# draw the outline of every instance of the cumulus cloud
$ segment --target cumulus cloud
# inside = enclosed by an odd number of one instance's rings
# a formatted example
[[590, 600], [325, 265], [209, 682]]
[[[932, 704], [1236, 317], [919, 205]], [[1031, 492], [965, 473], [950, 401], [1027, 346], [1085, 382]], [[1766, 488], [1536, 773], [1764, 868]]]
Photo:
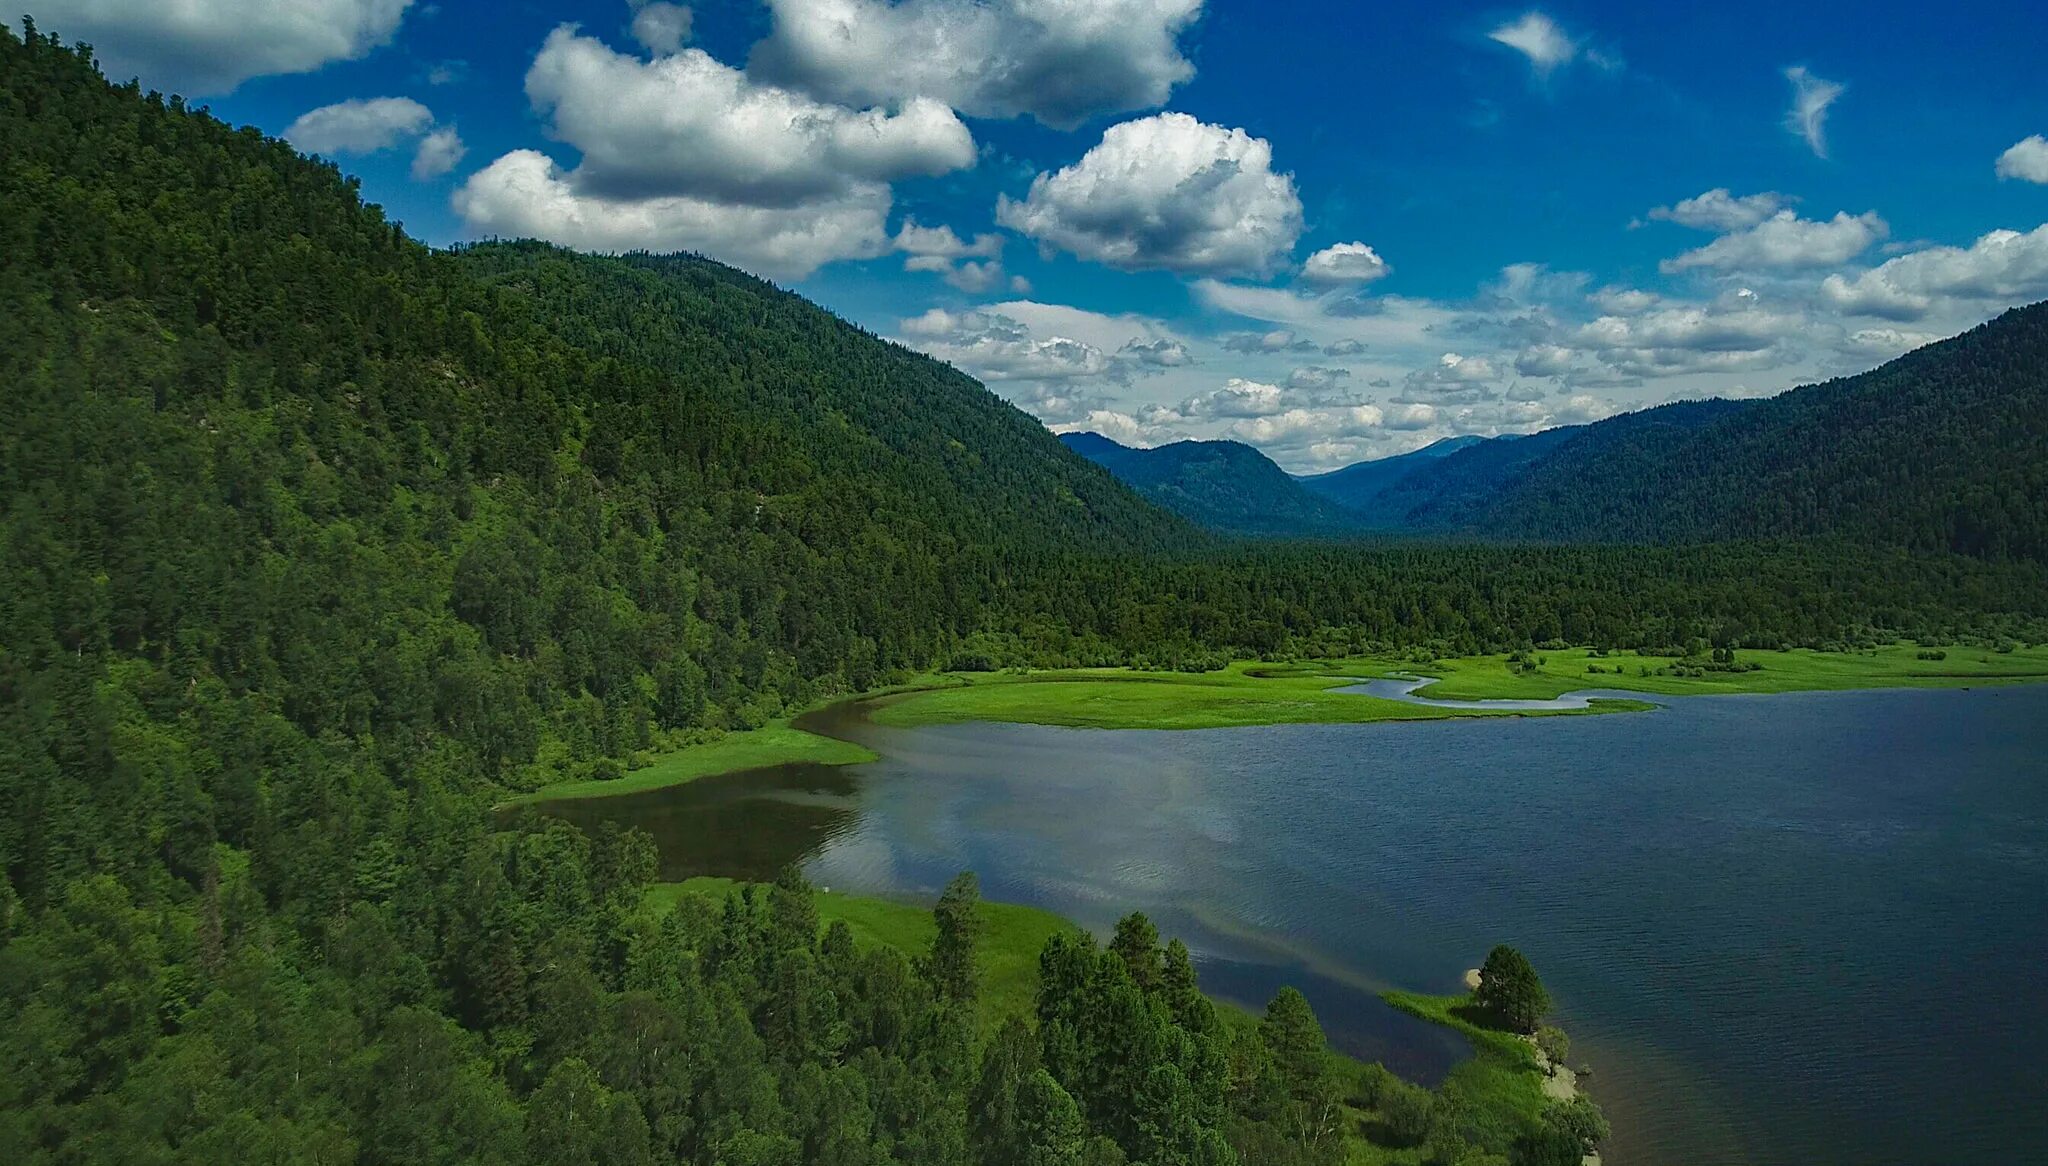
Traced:
[[1829, 109], [1845, 90], [1845, 85], [1819, 78], [1802, 65], [1785, 69], [1784, 74], [1793, 87], [1793, 100], [1785, 118], [1786, 129], [1803, 139], [1816, 156], [1824, 159], [1828, 156], [1825, 135], [1825, 124]]
[[1995, 169], [1999, 179], [2013, 179], [2048, 185], [2048, 139], [2037, 133], [2022, 140], [2008, 149], [1998, 158]]
[[1447, 352], [1442, 355], [1434, 365], [1410, 372], [1404, 380], [1405, 392], [1409, 401], [1421, 398], [1439, 402], [1468, 402], [1489, 399], [1495, 394], [1488, 386], [1500, 378], [1501, 370], [1490, 357]]
[[1323, 346], [1322, 351], [1323, 355], [1331, 357], [1353, 356], [1362, 354], [1366, 347], [1364, 343], [1356, 339], [1347, 338]]
[[1885, 327], [1855, 330], [1844, 337], [1839, 349], [1844, 355], [1867, 359], [1887, 360], [1941, 339], [1940, 334]]
[[973, 165], [976, 153], [970, 133], [949, 108], [928, 98], [912, 98], [896, 112], [825, 104], [791, 91], [755, 82], [696, 48], [645, 60], [617, 52], [565, 25], [552, 31], [526, 76], [526, 91], [536, 109], [551, 116], [551, 133], [575, 146], [583, 156], [574, 181], [588, 194], [612, 197], [684, 196], [758, 207], [792, 207], [911, 175], [935, 175]]
[[1167, 113], [1114, 125], [1078, 162], [1056, 172], [1038, 174], [1024, 200], [999, 199], [998, 221], [1045, 246], [1123, 270], [1161, 269], [1181, 273], [1256, 274], [1268, 272], [1292, 248], [1302, 229], [1302, 207], [1291, 175], [1272, 172], [1271, 144], [1241, 130], [1206, 124], [1184, 114]]
[[454, 126], [445, 126], [431, 131], [422, 137], [416, 149], [411, 167], [411, 175], [415, 181], [428, 181], [449, 173], [459, 164], [467, 150]]
[[1588, 301], [1605, 314], [1618, 315], [1635, 315], [1655, 307], [1663, 301], [1658, 294], [1643, 290], [1614, 286], [1598, 290], [1587, 297]]
[[1535, 377], [1555, 377], [1570, 371], [1574, 354], [1571, 349], [1555, 344], [1536, 344], [1524, 348], [1515, 358], [1514, 367], [1520, 375]]
[[981, 0], [767, 0], [773, 23], [771, 34], [752, 50], [749, 73], [838, 102], [864, 104], [928, 96], [972, 116], [1001, 118], [1028, 115], [1056, 128], [1070, 129], [1090, 117], [1159, 106], [1195, 69], [1179, 50], [1177, 38], [1200, 14], [1203, 0]]
[[357, 59], [389, 41], [413, 0], [180, 0], [44, 0], [34, 5], [42, 31], [91, 42], [108, 76], [118, 80], [137, 75], [146, 86], [197, 96], [226, 93], [251, 77], [310, 72], [332, 61]]
[[1754, 227], [1781, 211], [1793, 200], [1774, 191], [1734, 197], [1727, 188], [1716, 188], [1668, 207], [1652, 208], [1647, 217], [1653, 220], [1669, 221], [1692, 228], [1725, 233]]
[[1223, 334], [1219, 339], [1221, 346], [1228, 351], [1250, 354], [1286, 352], [1315, 353], [1322, 350], [1314, 341], [1300, 337], [1292, 330], [1279, 329], [1264, 332], [1252, 331], [1240, 331]]
[[1162, 369], [1182, 367], [1195, 363], [1185, 343], [1165, 337], [1146, 341], [1132, 340], [1117, 351], [1118, 358], [1132, 364]]
[[1171, 425], [1148, 418], [1141, 418], [1126, 412], [1103, 408], [1088, 410], [1076, 419], [1050, 425], [1051, 432], [1059, 433], [1095, 432], [1127, 446], [1146, 448], [1185, 439], [1186, 435]]
[[1985, 234], [1968, 248], [1935, 247], [1898, 256], [1875, 268], [1852, 276], [1835, 274], [1822, 281], [1821, 298], [1844, 313], [1906, 321], [1923, 319], [1950, 301], [2014, 303], [2048, 294], [2048, 223], [2026, 233], [2002, 229]]
[[895, 249], [906, 255], [905, 270], [938, 273], [951, 285], [970, 294], [981, 294], [1002, 285], [1006, 279], [1000, 259], [1004, 244], [1001, 236], [993, 233], [980, 234], [970, 242], [961, 240], [949, 226], [925, 227], [907, 219], [894, 240]]
[[1873, 211], [1854, 216], [1839, 211], [1831, 220], [1802, 220], [1791, 210], [1781, 210], [1750, 227], [1721, 237], [1706, 245], [1661, 263], [1660, 269], [1669, 274], [1702, 267], [1723, 270], [1788, 270], [1839, 266], [1858, 256], [1889, 233], [1888, 224]]
[[1539, 11], [1532, 10], [1517, 20], [1498, 26], [1488, 34], [1488, 38], [1524, 54], [1538, 78], [1546, 77], [1559, 67], [1570, 62], [1578, 55], [1579, 47], [1552, 18]]
[[901, 323], [900, 332], [916, 347], [985, 381], [1041, 381], [1062, 382], [1104, 376], [1113, 372], [1113, 360], [1098, 346], [1067, 335], [1036, 336], [1026, 323], [997, 311], [951, 312], [936, 308]]
[[283, 136], [301, 151], [326, 155], [371, 153], [389, 147], [426, 129], [434, 121], [431, 111], [421, 103], [404, 97], [382, 97], [371, 99], [352, 99], [315, 109], [298, 117], [285, 130]]
[[1576, 329], [1571, 346], [1593, 353], [1599, 360], [1625, 376], [1651, 378], [1700, 373], [1739, 371], [1776, 367], [1791, 358], [1785, 343], [1807, 327], [1801, 315], [1765, 308], [1754, 293], [1743, 288], [1712, 304], [1665, 308], [1630, 317], [1603, 316]]
[[1329, 393], [1337, 390], [1353, 376], [1350, 369], [1322, 366], [1306, 366], [1296, 368], [1290, 373], [1287, 384], [1289, 388], [1314, 393]]
[[689, 7], [659, 0], [635, 0], [635, 11], [631, 26], [633, 38], [650, 52], [657, 54], [675, 54], [690, 39], [693, 23], [693, 11]]
[[1371, 247], [1359, 242], [1338, 243], [1315, 253], [1306, 260], [1301, 271], [1301, 280], [1312, 287], [1327, 288], [1361, 285], [1376, 281], [1390, 274], [1392, 269]]
[[1356, 405], [1322, 409], [1292, 408], [1265, 415], [1245, 417], [1232, 422], [1223, 430], [1227, 435], [1262, 448], [1294, 450], [1343, 438], [1367, 436], [1385, 427], [1385, 413], [1376, 405]]
[[837, 259], [880, 255], [888, 245], [885, 223], [891, 199], [885, 186], [858, 187], [837, 198], [786, 208], [768, 208], [720, 203], [687, 196], [617, 198], [585, 191], [543, 153], [520, 149], [503, 156], [473, 176], [454, 194], [454, 207], [474, 232], [490, 235], [545, 238], [572, 247], [594, 251], [683, 250], [705, 252], [777, 279], [801, 279], [823, 264]]

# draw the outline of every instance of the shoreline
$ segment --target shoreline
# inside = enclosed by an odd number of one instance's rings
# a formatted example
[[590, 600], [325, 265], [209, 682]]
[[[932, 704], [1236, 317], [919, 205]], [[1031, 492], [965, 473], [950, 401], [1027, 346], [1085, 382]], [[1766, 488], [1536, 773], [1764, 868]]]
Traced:
[[[897, 685], [825, 699], [759, 729], [738, 731], [672, 751], [615, 779], [580, 778], [549, 783], [502, 799], [496, 809], [644, 792], [705, 778], [795, 763], [858, 764], [879, 759], [867, 743], [830, 731], [852, 716], [895, 729], [981, 721], [1095, 729], [1184, 730], [1282, 724], [1353, 724], [1514, 716], [1580, 716], [1653, 710], [1656, 697], [2012, 685], [2048, 681], [2048, 646], [2017, 650], [1959, 649], [1928, 660], [1916, 645], [1896, 644], [1855, 652], [1738, 650], [1737, 659], [1758, 669], [1674, 675], [1675, 658], [1581, 648], [1534, 651], [1517, 670], [1504, 655], [1418, 661], [1368, 657], [1278, 663], [1246, 660], [1203, 674], [1101, 668], [926, 674]], [[1357, 689], [1379, 680], [1416, 681], [1398, 697], [1368, 694]], [[1582, 693], [1588, 696], [1585, 706], [1486, 706], [1482, 701], [1553, 702]]]

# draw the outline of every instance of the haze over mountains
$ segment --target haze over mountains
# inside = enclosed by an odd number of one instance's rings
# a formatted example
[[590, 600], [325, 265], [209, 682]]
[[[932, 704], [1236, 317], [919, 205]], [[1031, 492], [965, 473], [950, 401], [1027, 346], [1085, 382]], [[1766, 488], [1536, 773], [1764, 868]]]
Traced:
[[[1228, 461], [1242, 470], [1242, 486], [1211, 463], [1194, 475], [1186, 447], [1229, 443], [1182, 443], [1150, 451], [1128, 450], [1099, 438], [1067, 441], [1153, 499], [1212, 529], [1231, 532], [1321, 534], [1335, 529], [1552, 541], [1681, 542], [1723, 539], [1838, 536], [1918, 549], [2040, 560], [2048, 549], [2048, 302], [2015, 309], [1956, 338], [1927, 346], [1869, 372], [1758, 400], [1681, 402], [1523, 437], [1460, 440], [1293, 481], [1294, 492], [1275, 484], [1273, 463], [1243, 446]], [[1338, 525], [1302, 496], [1338, 507]]]

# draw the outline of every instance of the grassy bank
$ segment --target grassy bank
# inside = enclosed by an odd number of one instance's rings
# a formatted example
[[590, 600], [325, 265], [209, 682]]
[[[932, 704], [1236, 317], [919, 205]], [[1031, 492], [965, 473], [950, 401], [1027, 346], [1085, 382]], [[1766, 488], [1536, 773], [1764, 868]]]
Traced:
[[1574, 715], [1647, 707], [1626, 702], [1604, 702], [1590, 710], [1520, 714], [1486, 710], [1447, 710], [1337, 691], [1355, 676], [1384, 673], [1386, 667], [1334, 662], [1286, 666], [1239, 661], [1220, 671], [1194, 674], [1103, 669], [974, 675], [948, 687], [909, 691], [878, 703], [872, 714], [877, 723], [901, 727], [983, 720], [1091, 728], [1191, 729], [1291, 723], [1353, 723], [1444, 719], [1455, 716]]
[[1474, 1023], [1467, 1015], [1468, 995], [1439, 996], [1390, 991], [1381, 996], [1391, 1006], [1410, 1015], [1455, 1029], [1469, 1039], [1475, 1054], [1455, 1065], [1439, 1090], [1446, 1104], [1456, 1109], [1462, 1122], [1486, 1133], [1486, 1140], [1507, 1144], [1538, 1122], [1546, 1101], [1543, 1089], [1543, 1074], [1531, 1045], [1515, 1035]]
[[[1385, 660], [1363, 662], [1375, 676], [1399, 671], [1439, 678], [1416, 694], [1433, 699], [1542, 699], [1585, 688], [1612, 688], [1662, 695], [1757, 693], [1909, 687], [1963, 687], [2048, 680], [2048, 647], [2022, 648], [2003, 653], [1987, 649], [1954, 647], [1932, 650], [1901, 644], [1857, 652], [1739, 650], [1737, 663], [1760, 665], [1756, 671], [1706, 672], [1700, 676], [1654, 675], [1677, 662], [1670, 658], [1622, 653], [1597, 657], [1589, 647], [1534, 652], [1535, 671], [1511, 671], [1506, 655], [1455, 658], [1422, 665]], [[1925, 651], [1940, 651], [1942, 659], [1921, 659]]]
[[760, 729], [729, 733], [716, 740], [692, 746], [660, 757], [653, 764], [634, 770], [617, 779], [562, 782], [508, 800], [507, 805], [628, 794], [692, 781], [703, 777], [784, 763], [809, 762], [831, 765], [855, 764], [875, 760], [877, 755], [859, 745], [806, 732], [782, 721]]

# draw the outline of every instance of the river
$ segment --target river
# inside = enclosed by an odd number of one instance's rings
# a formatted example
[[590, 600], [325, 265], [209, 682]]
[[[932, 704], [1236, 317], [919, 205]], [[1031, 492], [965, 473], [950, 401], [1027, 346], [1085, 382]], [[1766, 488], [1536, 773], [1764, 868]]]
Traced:
[[884, 760], [848, 769], [793, 766], [552, 808], [578, 821], [629, 820], [655, 834], [669, 878], [700, 872], [764, 877], [791, 860], [833, 890], [929, 897], [958, 869], [976, 869], [988, 897], [1045, 906], [1101, 931], [1135, 907], [1195, 949], [1206, 988], [1255, 1006], [1282, 982], [1302, 983], [1339, 1046], [1429, 1081], [1459, 1052], [1456, 1039], [1378, 1004], [1380, 986], [1449, 992], [1495, 941], [1517, 943], [1541, 971], [1616, 1129], [1610, 1165], [1922, 1166], [2039, 1160], [2048, 1123], [2048, 992], [2048, 686], [1994, 689], [1671, 698], [1648, 714], [1118, 732], [984, 724], [889, 730], [842, 709], [813, 724], [872, 746]]

